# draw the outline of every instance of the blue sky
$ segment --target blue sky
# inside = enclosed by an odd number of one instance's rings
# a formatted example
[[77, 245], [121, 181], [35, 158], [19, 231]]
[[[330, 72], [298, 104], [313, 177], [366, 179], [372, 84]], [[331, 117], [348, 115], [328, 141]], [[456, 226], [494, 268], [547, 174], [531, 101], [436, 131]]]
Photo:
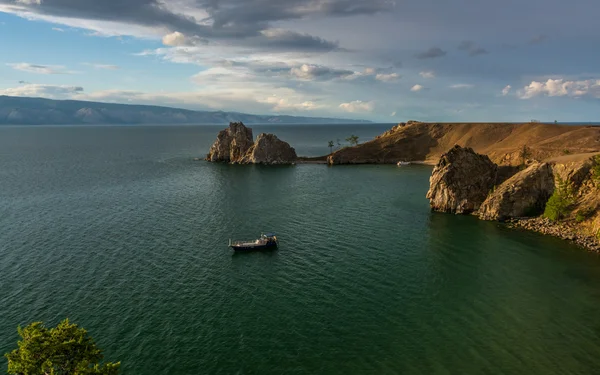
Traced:
[[483, 0], [193, 0], [0, 0], [0, 89], [0, 95], [10, 95], [173, 106], [201, 110], [231, 110], [251, 113], [358, 118], [382, 122], [397, 122], [411, 119], [426, 121], [599, 121], [600, 111], [600, 2], [593, 0], [505, 0], [501, 2]]

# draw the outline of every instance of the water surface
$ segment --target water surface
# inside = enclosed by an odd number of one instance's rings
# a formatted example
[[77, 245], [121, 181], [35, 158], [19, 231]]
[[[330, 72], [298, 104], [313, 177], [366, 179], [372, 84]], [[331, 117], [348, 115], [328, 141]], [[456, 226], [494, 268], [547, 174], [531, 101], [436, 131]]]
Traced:
[[[122, 360], [124, 374], [595, 374], [600, 370], [600, 264], [598, 257], [562, 241], [470, 218], [430, 213], [425, 198], [431, 167], [297, 165], [292, 167], [229, 166], [192, 160], [206, 152], [221, 127], [0, 127], [0, 352], [6, 352], [17, 345], [16, 326], [39, 320], [54, 324], [67, 316], [90, 331], [110, 360]], [[391, 126], [255, 128], [274, 132], [297, 148], [299, 154], [313, 156], [327, 152], [327, 142], [354, 133], [367, 140]], [[276, 231], [281, 240], [278, 252], [234, 255], [227, 247], [227, 239], [254, 238], [261, 231]]]

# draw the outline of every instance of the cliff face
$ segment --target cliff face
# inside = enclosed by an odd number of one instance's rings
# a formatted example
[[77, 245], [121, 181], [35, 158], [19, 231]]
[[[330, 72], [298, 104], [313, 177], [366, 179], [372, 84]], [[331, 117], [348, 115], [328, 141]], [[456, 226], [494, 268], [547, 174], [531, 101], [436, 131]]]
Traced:
[[[412, 161], [426, 161], [432, 164], [436, 164], [442, 154], [455, 145], [472, 148], [475, 152], [488, 155], [491, 160], [499, 165], [521, 165], [524, 158], [528, 163], [535, 160], [542, 161], [548, 158], [571, 154], [587, 153], [600, 151], [600, 126], [575, 126], [533, 123], [512, 124], [508, 123], [426, 123], [410, 121], [398, 125], [375, 139], [357, 146], [344, 148], [330, 155], [328, 159], [329, 164], [368, 164], [372, 163], [391, 164], [401, 160]], [[527, 152], [521, 155], [525, 145]]]
[[[432, 210], [462, 214], [473, 213], [486, 220], [510, 221], [512, 226], [520, 227], [571, 240], [589, 249], [600, 250], [600, 156], [585, 154], [559, 157], [544, 163], [535, 163], [504, 181], [500, 177], [499, 168], [485, 156], [476, 154], [473, 150], [457, 146], [441, 157], [431, 176], [428, 196]], [[560, 211], [560, 216], [553, 221], [541, 217], [547, 205]], [[548, 200], [552, 196], [554, 201]]]
[[427, 194], [432, 210], [442, 212], [462, 214], [467, 214], [477, 210], [484, 201], [495, 182], [497, 167], [487, 156], [475, 153], [472, 149], [456, 146], [441, 157], [430, 178], [430, 189]]
[[495, 189], [486, 199], [480, 207], [478, 214], [481, 219], [488, 220], [496, 220], [503, 221], [510, 218], [528, 216], [535, 214], [541, 214], [547, 201], [554, 191], [554, 179], [552, 169], [550, 165], [546, 163], [536, 163], [528, 168], [514, 175]]
[[238, 123], [230, 123], [229, 128], [219, 132], [217, 139], [211, 147], [206, 160], [212, 162], [223, 162], [235, 164], [290, 164], [296, 161], [297, 157], [294, 149], [287, 143], [277, 138], [275, 135], [262, 133], [257, 137], [256, 144], [253, 140], [252, 129], [245, 127], [243, 123]]
[[272, 134], [267, 134], [263, 133], [258, 136], [256, 141], [253, 145], [239, 161], [240, 164], [268, 164], [272, 165], [281, 164], [289, 164], [295, 161], [297, 157], [295, 150], [288, 143], [281, 140], [276, 136]]
[[220, 131], [215, 142], [211, 147], [206, 159], [207, 160], [213, 162], [221, 162], [236, 163], [243, 157], [253, 144], [253, 140], [252, 129], [245, 127], [243, 123], [239, 122], [232, 122], [226, 130]]

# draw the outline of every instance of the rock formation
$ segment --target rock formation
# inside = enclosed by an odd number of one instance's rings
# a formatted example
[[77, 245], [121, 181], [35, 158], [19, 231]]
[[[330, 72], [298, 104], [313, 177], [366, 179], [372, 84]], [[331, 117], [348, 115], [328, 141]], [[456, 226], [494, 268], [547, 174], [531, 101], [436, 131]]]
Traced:
[[245, 127], [243, 123], [239, 122], [230, 124], [228, 128], [218, 133], [217, 139], [210, 149], [209, 153], [206, 158], [207, 161], [216, 162], [224, 162], [234, 164], [291, 164], [295, 162], [297, 158], [296, 152], [288, 143], [278, 139], [275, 135], [262, 133], [257, 137], [256, 144], [253, 140], [252, 129]]
[[295, 150], [288, 143], [281, 140], [276, 135], [262, 133], [257, 138], [254, 144], [239, 161], [240, 164], [267, 164], [271, 165], [282, 164], [292, 164], [297, 158]]
[[497, 170], [497, 166], [485, 155], [476, 154], [471, 148], [464, 148], [460, 146], [456, 146], [449, 151], [442, 155], [430, 178], [430, 188], [427, 194], [432, 210], [436, 211], [461, 214], [469, 214], [479, 209], [494, 185]]
[[209, 153], [205, 159], [212, 162], [220, 162], [237, 163], [247, 152], [253, 146], [253, 140], [252, 129], [245, 127], [243, 123], [239, 122], [232, 122], [227, 129], [223, 130], [218, 134], [217, 139], [210, 149]]
[[546, 163], [535, 163], [526, 169], [516, 174], [496, 188], [487, 198], [480, 207], [478, 214], [481, 219], [504, 221], [511, 218], [537, 215], [542, 214], [547, 201], [554, 191], [554, 178], [552, 169], [550, 165]]

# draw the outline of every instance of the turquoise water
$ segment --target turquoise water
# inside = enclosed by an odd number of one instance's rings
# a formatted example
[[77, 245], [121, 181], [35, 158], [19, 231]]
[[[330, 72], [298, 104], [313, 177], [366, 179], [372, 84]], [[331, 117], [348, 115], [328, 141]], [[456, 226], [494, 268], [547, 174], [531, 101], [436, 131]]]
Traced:
[[[151, 127], [0, 127], [0, 353], [13, 349], [17, 340], [16, 326], [40, 320], [53, 324], [66, 317], [88, 329], [110, 360], [121, 360], [124, 374], [598, 374], [600, 369], [600, 262], [597, 256], [561, 241], [466, 217], [430, 213], [425, 198], [431, 167], [297, 165], [292, 167], [226, 166], [192, 160], [205, 153], [221, 127]], [[327, 152], [327, 141], [353, 132], [366, 140], [391, 126], [258, 128], [276, 133], [296, 147], [299, 154], [318, 155]], [[262, 231], [276, 231], [280, 238], [280, 250], [268, 253], [234, 254], [227, 248], [227, 239], [253, 238]]]

